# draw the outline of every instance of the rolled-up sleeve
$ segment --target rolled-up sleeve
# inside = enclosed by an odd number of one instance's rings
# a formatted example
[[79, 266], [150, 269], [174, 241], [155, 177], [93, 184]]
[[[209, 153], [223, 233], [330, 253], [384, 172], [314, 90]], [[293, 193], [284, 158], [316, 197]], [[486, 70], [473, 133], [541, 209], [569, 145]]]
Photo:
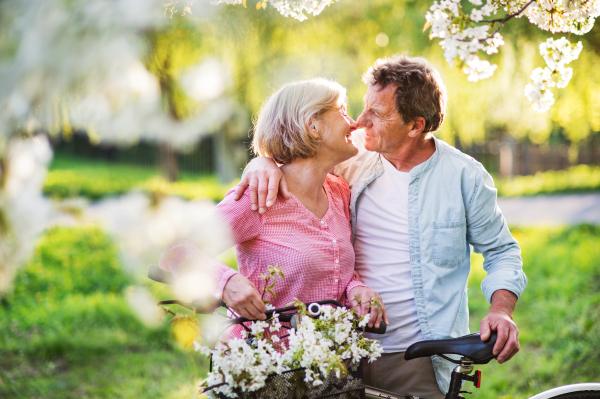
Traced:
[[346, 306], [349, 307], [351, 306], [350, 301], [351, 300], [350, 293], [351, 290], [357, 287], [362, 287], [371, 288], [362, 282], [362, 281], [358, 272], [354, 271], [351, 279], [348, 284], [346, 288]]
[[494, 186], [492, 178], [486, 171], [482, 170], [478, 178], [467, 208], [467, 241], [472, 245], [475, 252], [483, 254], [484, 260], [483, 267], [487, 274], [481, 284], [482, 290], [490, 304], [493, 293], [500, 289], [508, 290], [514, 293], [517, 297], [521, 296], [527, 285], [527, 278], [524, 272], [520, 246], [509, 231], [506, 221], [497, 204], [497, 191]]

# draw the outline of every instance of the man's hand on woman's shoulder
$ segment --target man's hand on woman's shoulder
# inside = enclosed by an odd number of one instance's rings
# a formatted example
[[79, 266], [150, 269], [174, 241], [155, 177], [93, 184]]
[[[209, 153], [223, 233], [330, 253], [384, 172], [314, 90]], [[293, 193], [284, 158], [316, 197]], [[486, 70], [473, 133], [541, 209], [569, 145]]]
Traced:
[[249, 191], [252, 210], [258, 210], [261, 215], [275, 202], [278, 193], [282, 195], [284, 199], [289, 199], [290, 197], [285, 178], [277, 165], [271, 158], [265, 157], [257, 157], [250, 162], [245, 169], [242, 179], [235, 190], [235, 199], [239, 201], [247, 187]]

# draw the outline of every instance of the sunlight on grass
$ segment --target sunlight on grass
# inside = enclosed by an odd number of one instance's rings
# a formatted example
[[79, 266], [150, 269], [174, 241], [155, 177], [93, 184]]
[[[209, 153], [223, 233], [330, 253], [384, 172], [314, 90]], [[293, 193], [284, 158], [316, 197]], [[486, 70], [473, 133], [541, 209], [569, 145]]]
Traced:
[[[528, 287], [520, 299], [515, 312], [515, 319], [520, 331], [521, 351], [508, 363], [501, 365], [494, 361], [480, 368], [483, 374], [482, 388], [477, 391], [473, 398], [495, 398], [502, 397], [525, 398], [558, 385], [583, 382], [598, 381], [600, 377], [597, 361], [600, 356], [600, 227], [583, 225], [570, 228], [533, 228], [513, 229], [512, 233], [520, 243], [525, 271], [529, 281]], [[469, 285], [470, 331], [479, 331], [479, 323], [489, 310], [489, 306], [479, 286], [486, 274], [482, 267], [483, 256], [473, 253]]]
[[121, 269], [116, 250], [104, 233], [97, 228], [79, 227], [75, 228], [54, 228], [46, 232], [39, 242], [32, 260], [16, 277], [14, 292], [4, 297], [0, 303], [0, 345], [2, 352], [0, 359], [0, 397], [15, 398], [94, 398], [183, 397], [180, 392], [192, 398], [197, 391], [197, 384], [206, 373], [207, 361], [190, 350], [183, 351], [172, 341], [169, 322], [165, 320], [157, 329], [149, 329], [141, 323], [126, 302], [123, 291], [135, 281]]
[[518, 196], [543, 194], [566, 193], [593, 191], [600, 191], [600, 166], [578, 165], [566, 170], [539, 172], [532, 176], [516, 176], [512, 178], [503, 178], [495, 180], [499, 196]]
[[[37, 398], [192, 398], [197, 392], [197, 384], [207, 373], [207, 361], [188, 348], [184, 349], [174, 342], [167, 318], [155, 331], [141, 324], [124, 299], [124, 291], [135, 282], [132, 277], [122, 272], [115, 249], [101, 229], [87, 227], [67, 228], [50, 229], [41, 237], [31, 262], [17, 275], [14, 292], [0, 301], [0, 381], [0, 397]], [[524, 269], [529, 279], [529, 286], [519, 301], [514, 318], [520, 330], [521, 351], [508, 364], [498, 365], [495, 361], [479, 367], [483, 373], [482, 388], [475, 391], [472, 398], [524, 398], [558, 385], [598, 380], [600, 376], [597, 361], [600, 355], [600, 226], [577, 226], [569, 228], [525, 228], [511, 230], [523, 250]], [[480, 321], [490, 309], [478, 285], [485, 276], [480, 255], [473, 255], [472, 271], [469, 280], [470, 331], [478, 331]], [[173, 299], [168, 286], [148, 281], [146, 285], [158, 299]], [[231, 266], [235, 266], [235, 254], [230, 250], [219, 258]]]
[[219, 202], [231, 188], [237, 184], [237, 180], [227, 184], [220, 183], [215, 175], [199, 175], [182, 173], [179, 181], [171, 183], [155, 171], [150, 169], [138, 166], [85, 160], [74, 158], [60, 157], [54, 159], [45, 181], [43, 190], [45, 195], [55, 199], [62, 199], [80, 196], [94, 201], [109, 196], [123, 194], [132, 190], [140, 190], [156, 196], [174, 195], [189, 199], [204, 198]]

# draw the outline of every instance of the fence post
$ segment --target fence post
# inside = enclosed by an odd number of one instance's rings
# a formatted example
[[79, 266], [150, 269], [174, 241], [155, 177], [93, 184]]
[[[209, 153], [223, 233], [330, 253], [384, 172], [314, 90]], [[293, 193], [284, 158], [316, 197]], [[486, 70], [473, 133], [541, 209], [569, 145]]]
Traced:
[[511, 137], [505, 137], [502, 141], [500, 148], [500, 172], [502, 177], [512, 177], [514, 174], [514, 162], [515, 144], [515, 140]]

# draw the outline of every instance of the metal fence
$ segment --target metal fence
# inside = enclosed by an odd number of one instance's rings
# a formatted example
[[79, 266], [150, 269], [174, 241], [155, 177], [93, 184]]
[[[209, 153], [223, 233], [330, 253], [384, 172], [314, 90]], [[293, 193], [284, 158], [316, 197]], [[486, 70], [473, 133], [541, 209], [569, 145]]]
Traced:
[[[504, 176], [521, 175], [529, 175], [548, 170], [562, 170], [578, 164], [600, 165], [600, 134], [578, 147], [572, 147], [567, 144], [549, 145], [538, 145], [517, 142], [510, 138], [500, 141], [491, 141], [466, 147], [456, 146], [462, 151], [474, 157], [491, 173]], [[71, 156], [120, 163], [133, 164], [159, 172], [164, 169], [161, 165], [160, 150], [158, 144], [142, 142], [126, 147], [102, 144], [98, 145], [91, 143], [86, 133], [81, 131], [72, 135], [68, 141], [60, 137], [53, 139], [53, 146], [56, 154], [63, 154]], [[222, 152], [223, 143], [219, 143], [219, 136], [205, 136], [199, 143], [178, 151], [177, 156], [179, 171], [198, 174], [210, 174], [218, 172], [218, 158]], [[245, 142], [234, 143], [244, 159], [236, 162], [243, 164], [251, 158]]]
[[574, 147], [567, 144], [551, 145], [537, 145], [529, 143], [521, 143], [508, 139], [503, 141], [492, 141], [479, 144], [475, 144], [468, 148], [461, 148], [462, 151], [472, 156], [484, 165], [489, 172], [503, 176], [524, 175], [532, 175], [536, 173], [551, 170], [563, 170], [577, 164], [600, 165], [600, 139], [592, 139], [580, 146]]
[[[66, 155], [72, 157], [79, 157], [92, 160], [100, 160], [115, 163], [130, 164], [158, 172], [161, 172], [161, 158], [159, 145], [155, 143], [141, 142], [128, 146], [119, 146], [112, 144], [102, 144], [96, 145], [90, 142], [87, 133], [80, 131], [75, 133], [67, 140], [61, 137], [53, 138], [52, 143], [55, 155]], [[214, 137], [209, 135], [205, 137], [195, 145], [191, 145], [178, 151], [177, 156], [179, 171], [197, 174], [210, 174], [215, 173], [215, 164]]]

